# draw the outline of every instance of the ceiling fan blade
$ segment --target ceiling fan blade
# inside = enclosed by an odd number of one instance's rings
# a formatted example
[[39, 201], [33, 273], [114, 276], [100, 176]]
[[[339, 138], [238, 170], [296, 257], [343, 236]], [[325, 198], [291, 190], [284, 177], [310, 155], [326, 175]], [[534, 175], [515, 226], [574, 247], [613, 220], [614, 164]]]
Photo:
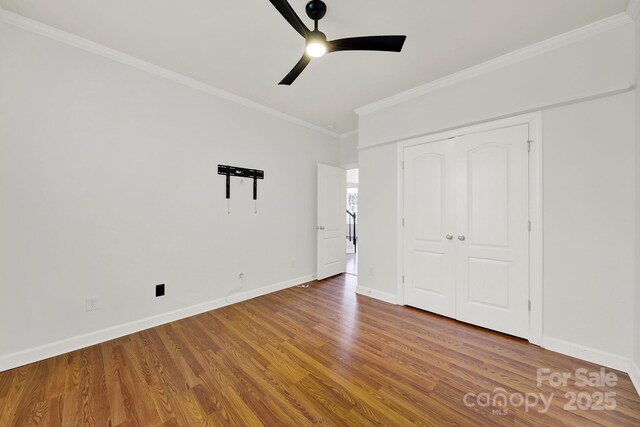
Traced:
[[278, 85], [291, 85], [310, 62], [312, 58], [308, 55], [304, 54], [297, 64], [294, 67], [285, 77]]
[[301, 20], [295, 12], [289, 3], [285, 0], [269, 0], [274, 6], [296, 31], [306, 38], [311, 31], [306, 26]]
[[340, 39], [327, 42], [327, 52], [346, 51], [360, 50], [365, 51], [379, 51], [400, 52], [406, 39], [406, 35], [387, 35], [383, 36], [366, 36]]

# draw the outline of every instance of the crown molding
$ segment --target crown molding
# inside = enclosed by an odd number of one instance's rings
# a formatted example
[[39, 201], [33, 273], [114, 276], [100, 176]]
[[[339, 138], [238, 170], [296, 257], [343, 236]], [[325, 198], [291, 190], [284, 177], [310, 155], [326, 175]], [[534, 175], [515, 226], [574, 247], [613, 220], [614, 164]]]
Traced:
[[153, 64], [136, 58], [105, 46], [66, 32], [7, 10], [0, 7], [0, 20], [9, 24], [83, 50], [141, 70], [205, 93], [227, 100], [254, 110], [336, 138], [341, 136], [337, 133], [274, 109], [207, 84], [162, 67]]
[[567, 32], [551, 38], [528, 46], [444, 77], [356, 109], [355, 112], [360, 116], [366, 115], [441, 89], [528, 59], [579, 41], [589, 37], [633, 22], [628, 13], [624, 12]]
[[627, 8], [626, 12], [628, 16], [637, 21], [640, 17], [640, 0], [630, 0]]
[[357, 129], [350, 131], [341, 134], [338, 136], [342, 139], [352, 136], [358, 133], [358, 129]]

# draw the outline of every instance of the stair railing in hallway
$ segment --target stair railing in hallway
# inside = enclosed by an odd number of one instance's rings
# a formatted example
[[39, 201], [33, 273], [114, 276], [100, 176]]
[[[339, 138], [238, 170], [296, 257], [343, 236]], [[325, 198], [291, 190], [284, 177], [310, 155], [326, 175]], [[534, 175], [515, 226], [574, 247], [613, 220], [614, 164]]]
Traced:
[[357, 214], [348, 210], [345, 210], [349, 216], [349, 220], [347, 229], [348, 229], [347, 239], [354, 245], [354, 253], [358, 252], [357, 251]]

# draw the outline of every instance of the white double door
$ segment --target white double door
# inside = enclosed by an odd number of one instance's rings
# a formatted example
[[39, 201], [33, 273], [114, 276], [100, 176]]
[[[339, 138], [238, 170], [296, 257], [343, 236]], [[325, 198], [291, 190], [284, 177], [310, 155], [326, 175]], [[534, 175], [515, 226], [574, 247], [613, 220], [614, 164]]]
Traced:
[[404, 148], [404, 292], [405, 304], [487, 328], [523, 338], [529, 338], [529, 257], [528, 124]]

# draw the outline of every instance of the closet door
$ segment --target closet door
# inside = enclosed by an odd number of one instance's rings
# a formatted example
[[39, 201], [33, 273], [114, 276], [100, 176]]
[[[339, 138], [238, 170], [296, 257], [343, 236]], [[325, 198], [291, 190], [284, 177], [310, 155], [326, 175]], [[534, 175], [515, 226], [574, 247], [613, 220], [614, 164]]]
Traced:
[[528, 195], [528, 124], [493, 131], [468, 135], [457, 139], [455, 144], [456, 172], [456, 268], [457, 319], [469, 323], [524, 338], [529, 337], [529, 264]]
[[454, 237], [454, 160], [451, 142], [447, 140], [411, 147], [407, 147], [404, 151], [404, 300], [407, 305], [455, 318]]

